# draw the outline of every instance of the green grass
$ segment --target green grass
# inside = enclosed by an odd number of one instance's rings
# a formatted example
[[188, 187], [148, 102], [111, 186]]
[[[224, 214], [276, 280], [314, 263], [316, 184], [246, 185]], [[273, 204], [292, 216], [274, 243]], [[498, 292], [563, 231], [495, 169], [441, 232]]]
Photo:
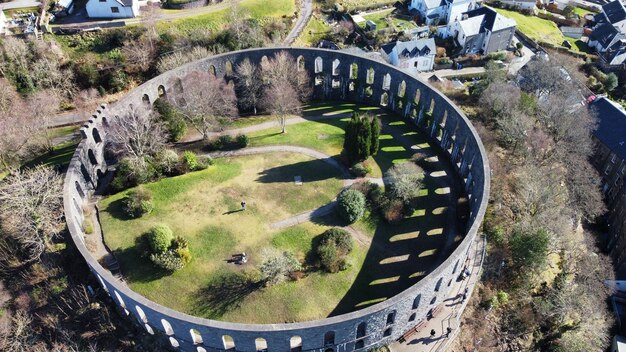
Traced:
[[325, 37], [325, 35], [331, 31], [331, 28], [325, 21], [314, 16], [312, 16], [309, 20], [307, 24], [302, 32], [295, 42], [295, 46], [312, 46], [316, 44]]
[[36, 14], [40, 11], [38, 6], [33, 6], [35, 7], [29, 7], [10, 9], [4, 10], [5, 16], [9, 19], [15, 14], [24, 14], [31, 13], [31, 12]]
[[527, 16], [518, 12], [497, 8], [493, 8], [499, 13], [507, 17], [514, 19], [517, 23], [517, 28], [522, 32], [534, 40], [546, 42], [550, 43], [554, 45], [561, 46], [565, 38], [555, 23], [549, 20], [543, 19], [533, 16]]
[[568, 37], [565, 37], [565, 40], [568, 40], [572, 45], [572, 50], [575, 51], [587, 53], [591, 53], [592, 51], [588, 45], [584, 42], [582, 40]]
[[[388, 21], [387, 23], [386, 17], [390, 15], [395, 10], [393, 9], [383, 11], [368, 15], [362, 17], [367, 21], [373, 21], [376, 25], [377, 30], [380, 29], [388, 28], [389, 26]], [[362, 23], [362, 26], [365, 26], [365, 23]]]
[[77, 132], [80, 128], [80, 126], [69, 126], [53, 128], [48, 130], [48, 137], [52, 139], [65, 136], [71, 135]]
[[56, 167], [61, 168], [65, 168], [70, 162], [78, 143], [71, 141], [73, 142], [64, 143], [53, 147], [53, 151], [42, 154], [27, 162], [22, 166], [25, 168], [30, 168], [35, 166], [42, 165]]
[[582, 17], [586, 15], [587, 14], [594, 14], [594, 12], [578, 7], [575, 7], [574, 12], [576, 14], [577, 14]]
[[241, 117], [236, 119], [230, 124], [228, 128], [236, 129], [237, 128], [242, 128], [247, 127], [274, 120], [274, 117], [265, 115], [261, 115], [257, 116]]

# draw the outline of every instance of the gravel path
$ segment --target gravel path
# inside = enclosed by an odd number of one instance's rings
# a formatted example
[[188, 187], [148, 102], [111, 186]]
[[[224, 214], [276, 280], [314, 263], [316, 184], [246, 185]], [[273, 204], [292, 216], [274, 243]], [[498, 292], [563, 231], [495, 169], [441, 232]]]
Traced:
[[292, 45], [293, 43], [300, 34], [303, 31], [311, 16], [313, 7], [312, 0], [301, 0], [301, 4], [300, 15], [295, 25], [287, 36], [283, 42], [283, 45], [288, 46]]

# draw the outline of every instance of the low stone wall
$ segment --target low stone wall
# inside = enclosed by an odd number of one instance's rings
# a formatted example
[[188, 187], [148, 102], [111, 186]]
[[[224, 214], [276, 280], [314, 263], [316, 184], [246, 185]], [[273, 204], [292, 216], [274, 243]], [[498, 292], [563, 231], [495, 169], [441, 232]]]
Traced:
[[[103, 105], [81, 129], [83, 138], [76, 151], [69, 166], [64, 185], [64, 203], [67, 225], [73, 240], [90, 269], [123, 312], [153, 334], [157, 329], [165, 335], [173, 346], [185, 351], [256, 351], [255, 340], [259, 338], [266, 340], [268, 351], [315, 351], [324, 352], [364, 350], [396, 340], [421, 320], [446, 297], [449, 283], [456, 278], [461, 269], [484, 216], [489, 194], [490, 174], [487, 157], [479, 137], [467, 118], [450, 100], [429, 85], [387, 64], [337, 51], [318, 49], [268, 48], [233, 52], [203, 59], [165, 73], [143, 84], [109, 107]], [[95, 260], [84, 245], [83, 218], [82, 209], [90, 194], [97, 186], [108, 167], [104, 155], [107, 126], [111, 120], [123, 115], [131, 105], [150, 103], [179, 85], [179, 81], [186, 73], [198, 70], [210, 71], [231, 81], [234, 67], [246, 58], [258, 63], [284, 49], [311, 75], [315, 99], [341, 100], [383, 107], [399, 114], [430, 135], [446, 151], [465, 186], [469, 210], [466, 236], [447, 259], [420, 281], [399, 294], [382, 302], [354, 312], [319, 320], [284, 324], [242, 324], [204, 319], [181, 313], [155, 303], [132, 291]], [[356, 75], [352, 75], [352, 65], [357, 65]]]
[[192, 1], [184, 3], [179, 3], [175, 4], [170, 2], [166, 2], [163, 6], [164, 8], [171, 9], [180, 9], [178, 10], [186, 9], [190, 9], [202, 7], [206, 6], [210, 3], [209, 2], [208, 0], [194, 0], [196, 1]]

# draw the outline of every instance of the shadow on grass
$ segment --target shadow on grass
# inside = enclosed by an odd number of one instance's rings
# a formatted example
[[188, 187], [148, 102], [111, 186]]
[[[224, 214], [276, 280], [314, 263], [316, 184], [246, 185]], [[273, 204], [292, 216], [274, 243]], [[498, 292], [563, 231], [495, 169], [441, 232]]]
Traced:
[[295, 182], [294, 177], [299, 176], [301, 177], [302, 182], [309, 182], [326, 180], [340, 177], [340, 171], [328, 162], [321, 159], [316, 159], [312, 160], [300, 162], [287, 165], [283, 165], [267, 169], [260, 172], [257, 181], [263, 183], [274, 183]]
[[113, 218], [124, 221], [131, 220], [133, 219], [123, 210], [123, 199], [125, 198], [120, 198], [108, 204], [105, 210], [108, 214], [109, 213]]
[[147, 254], [147, 245], [145, 235], [143, 235], [136, 238], [134, 246], [121, 250], [114, 251], [114, 254], [120, 263], [126, 281], [134, 283], [146, 283], [161, 279], [166, 276], [171, 275], [171, 273], [158, 267], [151, 262]]
[[212, 319], [218, 319], [226, 313], [238, 308], [241, 303], [246, 297], [262, 287], [263, 283], [253, 281], [243, 273], [222, 273], [217, 275], [203, 288], [197, 291], [193, 299], [195, 308], [193, 312], [194, 315]]
[[71, 142], [54, 147], [52, 151], [47, 152], [25, 163], [22, 167], [24, 169], [31, 168], [40, 165], [50, 166], [54, 167], [58, 171], [63, 171], [69, 164], [76, 148], [79, 143]]

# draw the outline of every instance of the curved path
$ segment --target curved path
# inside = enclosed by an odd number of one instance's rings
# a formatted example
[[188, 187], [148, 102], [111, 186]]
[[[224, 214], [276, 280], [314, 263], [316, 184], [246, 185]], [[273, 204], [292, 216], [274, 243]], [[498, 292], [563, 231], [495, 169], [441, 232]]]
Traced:
[[300, 15], [295, 25], [287, 36], [283, 42], [284, 45], [289, 46], [293, 43], [302, 31], [303, 31], [311, 16], [313, 7], [312, 0], [300, 0], [301, 4]]

